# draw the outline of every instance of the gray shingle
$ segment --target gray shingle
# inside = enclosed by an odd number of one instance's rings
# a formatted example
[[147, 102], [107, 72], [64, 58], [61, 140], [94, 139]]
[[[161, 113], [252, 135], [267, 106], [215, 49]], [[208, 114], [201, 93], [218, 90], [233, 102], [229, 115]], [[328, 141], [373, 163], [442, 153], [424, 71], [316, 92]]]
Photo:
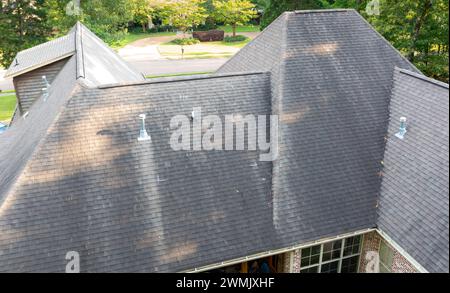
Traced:
[[[390, 122], [388, 132], [388, 139], [384, 160], [384, 170], [378, 214], [378, 226], [401, 246], [409, 254], [430, 272], [449, 272], [449, 110], [449, 99], [448, 84], [440, 83], [420, 75], [403, 70], [397, 69], [395, 73], [390, 109]], [[408, 131], [403, 141], [394, 135], [399, 131], [399, 117], [407, 117]]]

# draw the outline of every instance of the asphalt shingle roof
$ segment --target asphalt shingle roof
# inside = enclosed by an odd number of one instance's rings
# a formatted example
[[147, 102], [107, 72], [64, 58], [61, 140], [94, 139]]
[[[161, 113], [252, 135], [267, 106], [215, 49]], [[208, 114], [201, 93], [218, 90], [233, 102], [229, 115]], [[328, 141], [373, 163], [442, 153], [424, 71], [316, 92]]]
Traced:
[[[397, 69], [395, 73], [390, 109], [390, 122], [388, 132], [388, 140], [384, 160], [384, 170], [378, 214], [378, 227], [385, 232], [426, 269], [431, 272], [449, 272], [449, 89], [448, 85], [408, 71]], [[407, 132], [403, 140], [394, 135], [399, 132], [400, 117], [407, 117]]]
[[[80, 251], [82, 272], [112, 271], [157, 272], [180, 271], [331, 236], [377, 226], [376, 208], [381, 182], [379, 175], [389, 121], [389, 106], [394, 67], [419, 72], [353, 10], [286, 12], [212, 76], [161, 79], [145, 82], [137, 75], [120, 72], [124, 67], [116, 57], [97, 53], [108, 48], [79, 23], [74, 30], [76, 47], [80, 36], [93, 46], [98, 42], [98, 50], [82, 45], [56, 78], [47, 103], [40, 99], [33, 105], [27, 118], [20, 118], [0, 139], [0, 163], [0, 271], [64, 271], [66, 251]], [[194, 107], [202, 107], [203, 114], [279, 115], [279, 156], [274, 162], [261, 162], [256, 151], [229, 152], [217, 151], [175, 152], [169, 147], [170, 119], [177, 114], [189, 115]], [[147, 113], [147, 129], [152, 141], [137, 142], [140, 113]], [[445, 186], [445, 182], [433, 185], [440, 193]], [[419, 213], [431, 212], [416, 205]]]

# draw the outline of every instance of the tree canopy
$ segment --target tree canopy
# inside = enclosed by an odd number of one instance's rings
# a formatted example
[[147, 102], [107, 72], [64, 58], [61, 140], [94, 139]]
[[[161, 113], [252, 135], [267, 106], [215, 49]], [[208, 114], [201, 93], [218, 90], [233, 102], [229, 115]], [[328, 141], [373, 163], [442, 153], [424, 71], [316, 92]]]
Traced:
[[204, 6], [205, 0], [168, 0], [166, 1], [162, 1], [160, 5], [161, 10], [160, 15], [164, 22], [177, 28], [183, 32], [185, 32], [194, 26], [204, 23], [208, 15]]
[[232, 26], [233, 32], [233, 36], [236, 36], [236, 29], [237, 25], [242, 25], [247, 23], [258, 14], [255, 9], [255, 5], [251, 2], [247, 0], [213, 0], [214, 12], [214, 18], [218, 21]]

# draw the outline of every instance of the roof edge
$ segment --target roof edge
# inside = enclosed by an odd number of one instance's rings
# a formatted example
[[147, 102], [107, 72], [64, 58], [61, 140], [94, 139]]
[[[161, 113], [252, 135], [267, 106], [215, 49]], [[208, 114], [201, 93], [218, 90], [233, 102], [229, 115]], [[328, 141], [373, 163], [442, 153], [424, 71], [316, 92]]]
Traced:
[[337, 9], [318, 9], [300, 10], [288, 11], [284, 13], [291, 13], [300, 14], [319, 13], [329, 13], [344, 12], [355, 11], [356, 13], [356, 10], [351, 8], [345, 8], [339, 9], [335, 8]]
[[395, 67], [395, 72], [402, 74], [404, 74], [426, 82], [431, 83], [438, 86], [442, 87], [446, 89], [449, 89], [449, 84], [445, 83], [440, 81], [426, 76], [422, 74], [420, 74], [404, 69], [397, 67]]
[[[44, 133], [38, 140], [33, 150], [30, 154], [28, 158], [32, 158], [33, 156], [41, 150], [47, 137], [47, 134], [51, 131], [69, 102], [80, 90], [81, 90], [82, 86], [77, 79], [73, 86], [68, 94], [68, 98], [67, 99], [62, 106], [61, 109], [50, 122]], [[11, 195], [17, 187], [18, 182], [22, 176], [25, 170], [27, 170], [31, 160], [28, 159], [24, 165], [20, 167], [20, 172], [16, 173], [19, 174], [14, 178], [12, 183], [6, 190], [3, 197], [0, 197], [0, 216], [5, 202], [7, 202]]]
[[68, 58], [72, 56], [77, 52], [73, 51], [72, 52], [65, 54], [53, 59], [51, 59], [47, 61], [34, 66], [32, 66], [17, 72], [13, 74], [9, 74], [8, 71], [4, 76], [4, 78], [13, 78], [24, 74], [35, 70], [40, 68], [51, 64], [64, 59]]
[[[232, 62], [233, 59], [243, 52], [243, 49], [249, 46], [254, 43], [260, 38], [261, 38], [266, 31], [277, 21], [281, 20], [284, 17], [288, 17], [285, 15], [288, 15], [288, 12], [285, 12], [281, 14], [266, 27], [252, 40], [242, 48], [233, 56], [230, 58], [215, 71], [218, 72], [223, 68], [228, 65], [228, 63]], [[286, 22], [286, 19], [283, 21]], [[286, 25], [282, 26], [285, 27], [285, 26]]]
[[170, 83], [188, 81], [212, 79], [231, 77], [242, 76], [256, 75], [267, 74], [271, 73], [267, 71], [254, 71], [252, 72], [240, 72], [230, 73], [216, 74], [194, 75], [186, 76], [170, 77], [156, 78], [152, 80], [148, 79], [144, 81], [131, 82], [111, 84], [100, 85], [96, 88], [103, 89], [114, 88], [131, 86], [140, 85], [153, 84]]

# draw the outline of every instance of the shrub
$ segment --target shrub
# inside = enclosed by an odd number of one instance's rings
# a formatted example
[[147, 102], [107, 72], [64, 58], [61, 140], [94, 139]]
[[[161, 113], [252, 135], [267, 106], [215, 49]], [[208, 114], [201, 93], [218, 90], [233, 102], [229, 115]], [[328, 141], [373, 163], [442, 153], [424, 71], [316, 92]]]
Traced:
[[170, 43], [178, 45], [192, 45], [200, 43], [201, 42], [197, 39], [193, 38], [178, 38], [180, 39], [175, 39], [170, 42]]
[[241, 42], [247, 40], [247, 37], [242, 35], [235, 35], [237, 36], [232, 37], [234, 36], [227, 36], [224, 38], [224, 42], [230, 43], [235, 42]]

